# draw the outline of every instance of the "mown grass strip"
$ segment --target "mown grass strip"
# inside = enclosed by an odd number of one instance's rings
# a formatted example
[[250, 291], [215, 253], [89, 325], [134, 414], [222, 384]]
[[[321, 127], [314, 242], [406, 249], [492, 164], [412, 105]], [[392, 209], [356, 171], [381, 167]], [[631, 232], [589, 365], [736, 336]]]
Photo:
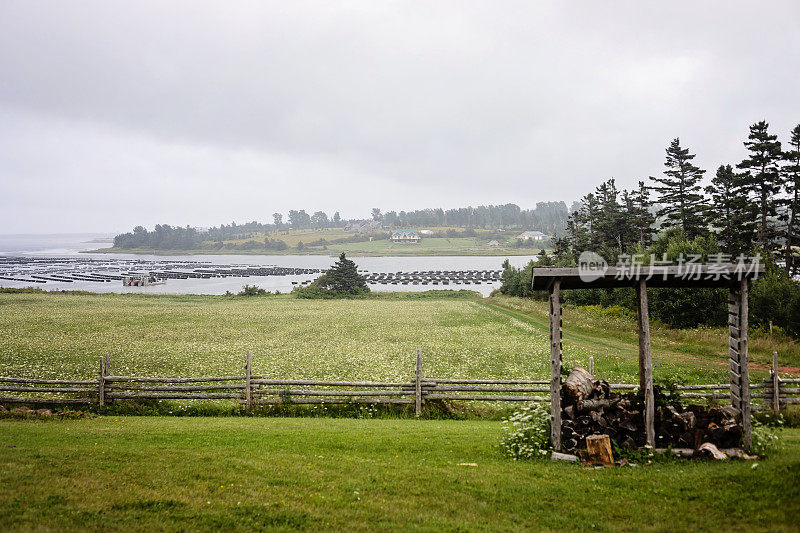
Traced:
[[502, 456], [496, 446], [501, 433], [499, 422], [461, 421], [221, 418], [104, 417], [85, 420], [0, 423], [0, 530], [100, 530], [259, 530], [263, 529], [348, 530], [513, 530], [524, 529], [557, 530], [646, 531], [795, 530], [800, 509], [800, 430], [785, 430], [786, 449], [758, 464], [673, 461], [654, 465], [597, 470], [564, 463], [512, 461]]

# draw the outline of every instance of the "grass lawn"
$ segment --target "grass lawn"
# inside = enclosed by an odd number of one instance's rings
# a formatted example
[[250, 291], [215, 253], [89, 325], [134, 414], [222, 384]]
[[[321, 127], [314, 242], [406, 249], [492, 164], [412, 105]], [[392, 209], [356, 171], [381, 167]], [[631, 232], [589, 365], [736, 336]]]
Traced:
[[499, 422], [329, 419], [104, 417], [69, 421], [0, 421], [0, 530], [26, 530], [283, 530], [471, 530], [730, 531], [797, 531], [800, 506], [800, 430], [784, 430], [785, 449], [754, 467], [752, 462], [671, 462], [599, 470], [552, 462], [515, 462], [502, 456], [496, 447], [501, 431]]
[[[425, 375], [435, 377], [547, 378], [550, 374], [546, 303], [513, 298], [429, 297], [413, 293], [402, 295], [380, 295], [364, 300], [298, 300], [290, 297], [234, 298], [219, 296], [173, 296], [51, 293], [0, 293], [0, 375], [46, 378], [94, 378], [98, 356], [110, 354], [112, 374], [183, 376], [240, 374], [247, 349], [254, 353], [254, 371], [266, 376], [323, 379], [344, 378], [348, 379], [403, 380], [412, 376], [416, 349], [423, 349]], [[638, 365], [635, 318], [607, 316], [595, 309], [566, 309], [564, 313], [564, 365], [586, 364], [593, 355], [598, 375], [613, 381], [635, 382]], [[725, 332], [721, 328], [677, 331], [653, 325], [655, 376], [707, 383], [727, 381]], [[767, 341], [755, 337], [751, 342], [754, 379], [764, 377], [771, 350]], [[782, 364], [799, 364], [800, 350], [796, 342], [777, 345]]]

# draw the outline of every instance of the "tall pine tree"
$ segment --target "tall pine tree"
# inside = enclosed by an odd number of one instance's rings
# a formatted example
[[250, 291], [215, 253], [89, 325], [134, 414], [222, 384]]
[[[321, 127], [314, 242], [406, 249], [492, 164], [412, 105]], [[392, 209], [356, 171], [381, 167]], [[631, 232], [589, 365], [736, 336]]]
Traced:
[[718, 230], [719, 239], [725, 252], [734, 255], [747, 252], [751, 249], [755, 226], [750, 216], [742, 178], [735, 173], [731, 165], [721, 165], [717, 170], [715, 176], [706, 190], [710, 197], [710, 201], [708, 209], [708, 217], [713, 227]]
[[[632, 191], [623, 190], [620, 194], [613, 178], [599, 185], [594, 192], [583, 197], [577, 209], [573, 211], [568, 220], [567, 227], [568, 238], [558, 244], [563, 248], [570, 248], [578, 253], [587, 250], [597, 252], [610, 262], [615, 262], [620, 254], [632, 253], [637, 246], [643, 248], [649, 244], [652, 234], [653, 217], [651, 213], [647, 190], [643, 182], [639, 182], [639, 188]], [[618, 201], [621, 195], [622, 202]]]
[[795, 249], [797, 245], [800, 220], [798, 213], [800, 206], [800, 123], [792, 130], [789, 144], [790, 148], [784, 154], [785, 165], [783, 170], [785, 178], [784, 182], [785, 190], [788, 195], [787, 204], [787, 223], [786, 230], [785, 259], [787, 271], [791, 276], [795, 275], [800, 268], [800, 257]]
[[777, 139], [777, 135], [771, 135], [768, 131], [769, 124], [765, 121], [761, 121], [750, 126], [750, 132], [744, 144], [749, 153], [748, 157], [736, 166], [744, 171], [742, 175], [744, 189], [750, 197], [754, 199], [753, 214], [756, 221], [756, 237], [759, 247], [768, 251], [773, 251], [776, 247], [775, 241], [777, 234], [773, 220], [777, 213], [777, 203], [774, 197], [779, 194], [782, 187], [780, 169], [779, 165], [782, 158], [781, 144]]
[[686, 236], [690, 240], [704, 232], [706, 224], [704, 219], [705, 201], [702, 188], [700, 184], [705, 171], [692, 164], [695, 154], [690, 154], [688, 149], [681, 148], [679, 138], [675, 138], [666, 150], [664, 178], [650, 177], [658, 185], [650, 188], [658, 194], [654, 201], [662, 206], [658, 213], [658, 217], [664, 217], [663, 226], [668, 228], [677, 226], [682, 228]]
[[600, 209], [600, 215], [595, 223], [596, 234], [601, 240], [601, 248], [598, 252], [609, 260], [614, 259], [625, 251], [624, 231], [625, 227], [624, 222], [625, 217], [618, 199], [619, 191], [616, 187], [615, 179], [613, 178], [597, 187], [595, 193]]
[[643, 181], [638, 181], [638, 188], [631, 191], [623, 191], [623, 198], [625, 202], [628, 219], [628, 223], [631, 227], [633, 236], [632, 241], [637, 242], [642, 249], [650, 245], [652, 238], [652, 227], [656, 219], [650, 211], [651, 206], [648, 189]]

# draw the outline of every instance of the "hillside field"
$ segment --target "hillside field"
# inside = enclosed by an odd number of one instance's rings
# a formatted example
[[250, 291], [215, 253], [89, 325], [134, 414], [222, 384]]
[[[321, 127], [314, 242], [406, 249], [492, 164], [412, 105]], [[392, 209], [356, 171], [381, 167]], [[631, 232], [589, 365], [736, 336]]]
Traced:
[[[226, 375], [241, 372], [245, 351], [252, 350], [254, 372], [267, 376], [317, 379], [402, 380], [412, 376], [416, 349], [422, 349], [425, 376], [472, 378], [547, 378], [549, 374], [547, 303], [506, 297], [486, 298], [465, 291], [459, 295], [434, 293], [378, 294], [363, 300], [301, 300], [288, 296], [251, 297], [36, 293], [0, 293], [0, 375], [46, 378], [94, 378], [98, 356], [109, 355], [113, 374], [168, 376]], [[628, 316], [612, 316], [597, 308], [564, 309], [564, 365], [586, 365], [593, 355], [598, 376], [612, 381], [635, 383], [638, 364], [635, 318]], [[725, 333], [724, 329], [672, 330], [654, 325], [652, 329], [655, 377], [705, 383], [727, 381]], [[767, 339], [754, 336], [751, 342], [754, 380], [764, 376], [772, 349]], [[796, 341], [777, 344], [785, 372], [796, 372], [800, 354]]]
[[[217, 243], [209, 241], [203, 242], [201, 246], [194, 250], [135, 248], [137, 249], [109, 248], [90, 250], [94, 252], [165, 254], [173, 255], [190, 254], [235, 254], [258, 255], [334, 255], [343, 252], [353, 256], [361, 256], [480, 255], [484, 256], [535, 255], [541, 248], [519, 248], [514, 246], [516, 232], [511, 232], [498, 239], [499, 246], [489, 246], [488, 241], [495, 239], [496, 232], [478, 229], [475, 237], [446, 237], [422, 236], [420, 243], [392, 243], [388, 238], [388, 230], [384, 231], [386, 237], [369, 241], [341, 243], [330, 242], [339, 239], [352, 237], [356, 234], [339, 228], [276, 231], [268, 233], [255, 233], [223, 241], [222, 249]], [[265, 238], [284, 241], [289, 248], [282, 250], [258, 248], [247, 248], [246, 243], [253, 241], [263, 244]], [[451, 228], [430, 228], [431, 230], [444, 232]], [[324, 239], [328, 244], [309, 244]], [[304, 245], [302, 249], [296, 248], [301, 241]]]

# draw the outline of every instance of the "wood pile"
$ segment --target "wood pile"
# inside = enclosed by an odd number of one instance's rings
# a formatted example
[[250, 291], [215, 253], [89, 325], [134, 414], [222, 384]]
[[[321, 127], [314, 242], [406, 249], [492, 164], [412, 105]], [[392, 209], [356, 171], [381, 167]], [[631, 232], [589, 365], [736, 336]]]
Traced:
[[[562, 385], [562, 450], [570, 454], [587, 447], [587, 437], [594, 435], [608, 435], [619, 447], [630, 448], [645, 446], [644, 406], [642, 397], [634, 393], [612, 393], [608, 381], [597, 380], [582, 367], [575, 367]], [[711, 443], [720, 448], [730, 448], [741, 444], [742, 430], [739, 410], [729, 405], [721, 407], [707, 407], [699, 405], [689, 405], [685, 407], [673, 402], [657, 387], [654, 386], [656, 443], [658, 448], [675, 447], [698, 449], [705, 443]]]

